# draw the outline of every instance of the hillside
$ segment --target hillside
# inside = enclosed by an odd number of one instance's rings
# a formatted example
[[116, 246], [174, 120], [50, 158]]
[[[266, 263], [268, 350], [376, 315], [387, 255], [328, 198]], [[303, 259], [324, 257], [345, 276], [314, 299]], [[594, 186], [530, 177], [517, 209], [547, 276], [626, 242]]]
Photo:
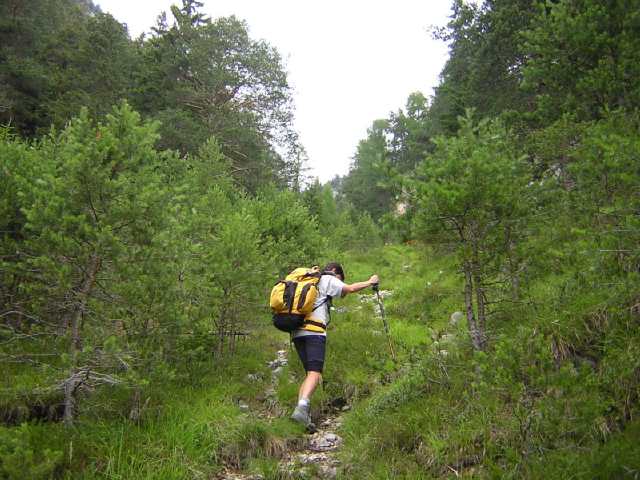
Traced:
[[[242, 479], [633, 478], [640, 477], [640, 289], [640, 11], [633, 2], [582, 0], [452, 1], [449, 24], [431, 28], [431, 35], [447, 43], [450, 54], [433, 95], [411, 93], [404, 108], [376, 120], [356, 146], [349, 173], [324, 184], [305, 176], [308, 158], [294, 125], [293, 93], [280, 53], [265, 41], [252, 39], [247, 23], [235, 17], [208, 18], [201, 2], [186, 0], [160, 16], [148, 35], [132, 40], [125, 26], [91, 2], [40, 0], [0, 4], [0, 367], [0, 479]], [[268, 293], [290, 270], [338, 261], [344, 266], [347, 296], [333, 305], [322, 385], [310, 399], [314, 434], [289, 418], [296, 403], [305, 412], [308, 398], [297, 398], [304, 371], [286, 335], [272, 327]], [[378, 274], [384, 310], [371, 289]]]

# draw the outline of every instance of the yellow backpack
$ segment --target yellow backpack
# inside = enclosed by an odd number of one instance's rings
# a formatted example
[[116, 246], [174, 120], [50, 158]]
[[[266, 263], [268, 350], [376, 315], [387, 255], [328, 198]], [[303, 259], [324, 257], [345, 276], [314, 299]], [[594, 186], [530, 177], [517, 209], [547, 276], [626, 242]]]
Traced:
[[286, 332], [291, 332], [302, 327], [306, 323], [305, 318], [314, 311], [314, 304], [318, 294], [317, 285], [323, 273], [316, 267], [309, 268], [297, 268], [287, 275], [284, 280], [278, 281], [272, 289], [270, 297], [270, 306], [273, 312], [273, 322], [275, 327]]

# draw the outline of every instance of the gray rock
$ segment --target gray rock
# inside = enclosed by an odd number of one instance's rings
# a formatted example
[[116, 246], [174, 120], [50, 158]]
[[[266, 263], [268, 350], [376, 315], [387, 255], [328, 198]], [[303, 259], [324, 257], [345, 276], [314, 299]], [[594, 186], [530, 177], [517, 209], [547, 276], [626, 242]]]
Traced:
[[276, 359], [272, 361], [268, 362], [268, 366], [273, 370], [277, 369], [279, 367], [285, 366], [288, 364], [287, 355], [287, 351], [285, 350], [279, 350], [276, 354]]
[[335, 430], [340, 428], [341, 424], [342, 424], [340, 419], [334, 418], [327, 418], [321, 422], [320, 427], [325, 430]]
[[325, 436], [325, 440], [330, 443], [333, 444], [339, 443], [340, 439], [341, 440], [339, 436], [333, 433], [327, 433]]
[[273, 370], [275, 370], [284, 366], [288, 365], [288, 361], [286, 359], [284, 360], [277, 359], [268, 363], [269, 368]]
[[285, 360], [276, 359], [268, 363], [269, 369], [270, 367], [273, 371], [274, 370], [280, 367], [285, 366], [289, 363], [288, 362], [285, 358]]
[[452, 313], [450, 318], [450, 322], [449, 322], [451, 326], [456, 326], [463, 318], [463, 313], [459, 311], [457, 311]]
[[325, 453], [320, 452], [318, 453], [312, 453], [308, 454], [304, 453], [299, 454], [297, 458], [298, 462], [304, 465], [323, 463], [329, 461], [329, 456]]
[[342, 443], [342, 439], [337, 435], [328, 431], [327, 433], [321, 433], [316, 436], [309, 441], [309, 450], [316, 452], [323, 452], [335, 449]]
[[443, 343], [448, 343], [452, 342], [455, 338], [455, 336], [451, 334], [444, 334], [440, 337], [440, 341]]
[[279, 470], [287, 478], [303, 479], [303, 478], [326, 479], [336, 479], [341, 462], [335, 457], [336, 451], [344, 441], [335, 432], [341, 425], [341, 418], [329, 416], [319, 423], [319, 431], [310, 436], [304, 451], [288, 457], [285, 461], [280, 463]]
[[367, 303], [372, 302], [376, 300], [375, 294], [371, 295], [361, 294], [359, 295], [358, 295], [360, 303]]
[[328, 479], [333, 479], [337, 477], [337, 468], [336, 466], [328, 465], [321, 465], [319, 468], [319, 472], [321, 476], [321, 478]]
[[221, 478], [225, 480], [264, 480], [264, 477], [260, 474], [249, 474], [229, 472], [223, 472], [221, 477], [216, 478]]

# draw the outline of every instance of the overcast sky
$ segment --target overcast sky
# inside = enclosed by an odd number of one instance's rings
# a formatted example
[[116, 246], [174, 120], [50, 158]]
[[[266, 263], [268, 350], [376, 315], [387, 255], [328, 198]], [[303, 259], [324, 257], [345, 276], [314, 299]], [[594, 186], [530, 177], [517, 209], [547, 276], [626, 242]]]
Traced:
[[[410, 92], [420, 91], [429, 96], [438, 82], [438, 76], [446, 60], [447, 46], [431, 38], [429, 27], [445, 25], [450, 11], [451, 0], [325, 0], [319, 3], [300, 0], [204, 0], [204, 11], [214, 18], [233, 14], [248, 22], [251, 38], [265, 40], [279, 51], [285, 60], [289, 81], [293, 88], [296, 107], [296, 126], [309, 157], [310, 174], [324, 182], [347, 172], [359, 140], [365, 138], [367, 129], [375, 119], [388, 117], [389, 113], [403, 107]], [[94, 0], [102, 9], [128, 25], [130, 33], [133, 37], [150, 30], [160, 12], [169, 10], [170, 4], [181, 4], [180, 0]]]

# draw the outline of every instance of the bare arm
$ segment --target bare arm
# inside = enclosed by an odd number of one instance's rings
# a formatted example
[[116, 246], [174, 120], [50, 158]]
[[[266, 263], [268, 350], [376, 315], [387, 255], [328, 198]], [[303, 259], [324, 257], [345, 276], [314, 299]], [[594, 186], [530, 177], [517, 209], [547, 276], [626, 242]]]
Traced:
[[342, 297], [350, 293], [354, 293], [367, 288], [374, 284], [379, 283], [379, 279], [377, 275], [372, 275], [368, 281], [357, 282], [352, 284], [345, 284], [342, 289]]

